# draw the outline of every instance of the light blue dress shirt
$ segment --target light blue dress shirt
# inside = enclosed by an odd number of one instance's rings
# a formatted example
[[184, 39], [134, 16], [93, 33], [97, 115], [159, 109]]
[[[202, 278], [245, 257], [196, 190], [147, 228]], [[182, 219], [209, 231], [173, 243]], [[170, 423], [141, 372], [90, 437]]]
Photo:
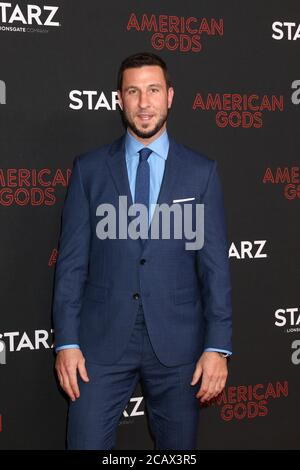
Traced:
[[[169, 140], [167, 132], [165, 131], [156, 139], [146, 147], [152, 150], [152, 152], [148, 158], [150, 169], [150, 187], [149, 204], [150, 214], [149, 223], [151, 221], [157, 201], [164, 173], [165, 163], [168, 156], [169, 146]], [[125, 139], [125, 155], [129, 184], [133, 202], [135, 199], [135, 185], [137, 169], [139, 162], [139, 152], [144, 146], [127, 131]], [[56, 352], [62, 349], [79, 348], [79, 344], [71, 344], [56, 348]], [[231, 354], [230, 351], [212, 348], [206, 348], [205, 351], [210, 351], [221, 352], [227, 354]]]
[[[149, 222], [151, 221], [157, 201], [163, 177], [166, 159], [167, 159], [169, 148], [169, 141], [167, 132], [166, 131], [159, 137], [146, 147], [152, 150], [152, 152], [148, 158], [148, 162], [150, 167], [150, 183], [149, 206], [150, 215]], [[145, 147], [128, 132], [127, 131], [125, 142], [125, 155], [129, 184], [133, 201], [135, 201], [135, 186], [137, 170], [139, 162], [139, 151]]]

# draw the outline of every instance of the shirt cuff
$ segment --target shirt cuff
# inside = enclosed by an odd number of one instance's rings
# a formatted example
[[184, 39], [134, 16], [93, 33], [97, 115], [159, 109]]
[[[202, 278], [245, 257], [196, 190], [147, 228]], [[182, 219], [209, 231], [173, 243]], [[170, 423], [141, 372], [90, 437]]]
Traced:
[[227, 354], [232, 355], [232, 352], [227, 350], [220, 349], [214, 348], [207, 348], [203, 351], [208, 352], [219, 352]]
[[55, 348], [56, 353], [57, 352], [64, 349], [68, 349], [73, 348], [80, 349], [80, 346], [77, 344], [67, 344], [69, 345], [65, 345]]

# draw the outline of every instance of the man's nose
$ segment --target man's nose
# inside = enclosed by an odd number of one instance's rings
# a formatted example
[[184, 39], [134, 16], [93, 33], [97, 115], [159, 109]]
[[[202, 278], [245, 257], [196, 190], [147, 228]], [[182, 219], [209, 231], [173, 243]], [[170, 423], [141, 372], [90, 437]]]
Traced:
[[149, 100], [148, 96], [146, 92], [141, 92], [139, 96], [139, 106], [142, 108], [146, 108], [149, 104]]

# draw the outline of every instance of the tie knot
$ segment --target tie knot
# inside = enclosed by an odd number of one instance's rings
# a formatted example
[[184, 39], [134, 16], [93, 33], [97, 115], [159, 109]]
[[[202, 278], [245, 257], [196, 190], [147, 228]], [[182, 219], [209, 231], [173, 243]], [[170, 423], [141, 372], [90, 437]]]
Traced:
[[142, 148], [139, 152], [140, 156], [140, 162], [142, 162], [146, 161], [152, 152], [152, 150], [148, 148], [144, 147], [146, 148]]

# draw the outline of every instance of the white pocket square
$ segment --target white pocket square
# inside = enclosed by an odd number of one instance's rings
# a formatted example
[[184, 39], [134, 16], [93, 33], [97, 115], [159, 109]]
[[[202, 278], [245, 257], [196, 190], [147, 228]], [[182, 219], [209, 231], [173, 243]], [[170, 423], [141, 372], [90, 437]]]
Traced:
[[183, 202], [195, 200], [195, 197], [193, 197], [191, 198], [177, 199], [173, 200], [173, 203]]

